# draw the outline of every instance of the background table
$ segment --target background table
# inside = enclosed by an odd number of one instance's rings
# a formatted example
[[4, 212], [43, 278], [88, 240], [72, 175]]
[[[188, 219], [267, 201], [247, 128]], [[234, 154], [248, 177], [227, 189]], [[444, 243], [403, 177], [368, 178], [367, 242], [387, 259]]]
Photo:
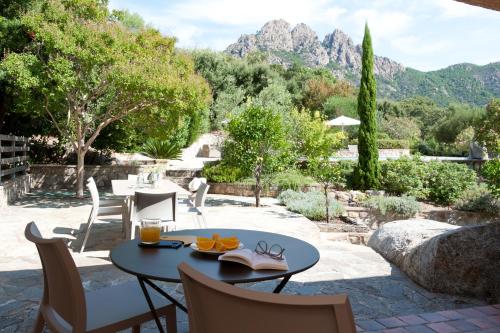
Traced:
[[253, 230], [231, 229], [191, 229], [171, 232], [167, 235], [190, 235], [210, 237], [213, 233], [217, 233], [222, 237], [237, 236], [246, 248], [254, 250], [259, 240], [265, 240], [269, 245], [278, 244], [285, 249], [284, 255], [290, 268], [286, 271], [274, 270], [254, 270], [244, 265], [232, 262], [220, 262], [217, 255], [202, 253], [195, 251], [189, 247], [182, 247], [178, 249], [160, 248], [139, 248], [137, 239], [125, 242], [112, 250], [110, 255], [112, 263], [120, 269], [137, 277], [157, 322], [159, 325], [159, 320], [156, 315], [147, 290], [145, 286], [145, 282], [184, 311], [187, 311], [185, 307], [151, 281], [181, 282], [180, 276], [177, 267], [180, 263], [185, 262], [211, 278], [233, 284], [253, 282], [283, 278], [273, 292], [278, 293], [282, 290], [292, 275], [303, 271], [315, 265], [319, 260], [320, 256], [318, 250], [312, 245], [304, 241], [284, 235]]
[[162, 179], [160, 180], [157, 188], [153, 188], [151, 184], [144, 184], [143, 187], [137, 187], [135, 181], [131, 181], [124, 179], [126, 180], [112, 180], [112, 186], [113, 194], [119, 196], [133, 196], [135, 193], [135, 191], [139, 191], [143, 192], [154, 193], [177, 192], [177, 196], [187, 196], [191, 194], [191, 193], [177, 184], [167, 179]]

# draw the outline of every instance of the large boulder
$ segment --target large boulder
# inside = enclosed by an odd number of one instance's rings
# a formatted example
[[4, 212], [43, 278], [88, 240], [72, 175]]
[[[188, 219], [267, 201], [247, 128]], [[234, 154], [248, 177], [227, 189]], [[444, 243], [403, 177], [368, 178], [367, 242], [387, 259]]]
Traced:
[[492, 223], [474, 226], [461, 227], [445, 223], [429, 220], [413, 219], [386, 223], [372, 234], [367, 244], [402, 270], [414, 281], [431, 291], [483, 298], [493, 302], [500, 300], [500, 223]]

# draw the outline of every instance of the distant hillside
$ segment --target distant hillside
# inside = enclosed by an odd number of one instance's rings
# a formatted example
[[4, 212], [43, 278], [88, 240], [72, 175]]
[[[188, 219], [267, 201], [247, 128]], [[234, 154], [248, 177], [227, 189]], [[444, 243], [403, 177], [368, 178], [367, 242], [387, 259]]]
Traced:
[[[267, 23], [255, 34], [242, 35], [237, 42], [228, 46], [226, 52], [237, 57], [243, 57], [250, 52], [259, 51], [266, 53], [270, 62], [290, 66], [293, 62], [298, 62], [310, 67], [325, 67], [330, 69], [336, 76], [350, 81], [358, 86], [360, 76], [361, 64], [361, 45], [355, 45], [350, 37], [339, 29], [335, 29], [331, 34], [327, 34], [321, 43], [315, 32], [305, 24], [301, 23], [292, 28], [285, 20], [275, 20]], [[453, 102], [464, 102], [477, 105], [485, 105], [492, 97], [500, 97], [500, 62], [479, 66], [471, 64], [457, 64], [437, 71], [423, 72], [406, 67], [386, 57], [374, 56], [374, 68], [377, 79], [379, 97], [398, 99], [418, 95], [428, 96], [438, 103], [443, 105]]]

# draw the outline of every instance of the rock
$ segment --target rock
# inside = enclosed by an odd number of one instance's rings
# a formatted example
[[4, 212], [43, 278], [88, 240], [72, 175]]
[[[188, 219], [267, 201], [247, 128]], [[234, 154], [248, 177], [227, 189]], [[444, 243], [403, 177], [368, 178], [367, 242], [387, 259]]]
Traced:
[[291, 32], [291, 34], [293, 45], [293, 49], [295, 53], [298, 53], [308, 66], [314, 67], [319, 66], [326, 66], [329, 62], [329, 58], [325, 49], [324, 49], [319, 41], [317, 34], [308, 26], [302, 23], [296, 26]]
[[372, 234], [367, 244], [397, 266], [416, 282], [431, 291], [452, 294], [485, 298], [491, 301], [500, 301], [500, 223], [492, 223], [473, 226], [461, 227], [430, 220], [413, 219], [390, 222], [385, 224]]

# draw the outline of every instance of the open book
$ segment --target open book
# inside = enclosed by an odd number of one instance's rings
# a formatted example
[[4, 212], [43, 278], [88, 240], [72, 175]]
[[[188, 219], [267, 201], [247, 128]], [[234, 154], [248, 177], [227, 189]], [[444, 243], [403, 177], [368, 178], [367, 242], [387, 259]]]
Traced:
[[254, 252], [249, 249], [238, 249], [236, 250], [230, 251], [218, 257], [218, 261], [228, 261], [240, 263], [250, 267], [255, 270], [265, 269], [284, 270], [288, 270], [288, 265], [285, 257], [281, 260], [274, 259], [266, 255], [261, 255]]

